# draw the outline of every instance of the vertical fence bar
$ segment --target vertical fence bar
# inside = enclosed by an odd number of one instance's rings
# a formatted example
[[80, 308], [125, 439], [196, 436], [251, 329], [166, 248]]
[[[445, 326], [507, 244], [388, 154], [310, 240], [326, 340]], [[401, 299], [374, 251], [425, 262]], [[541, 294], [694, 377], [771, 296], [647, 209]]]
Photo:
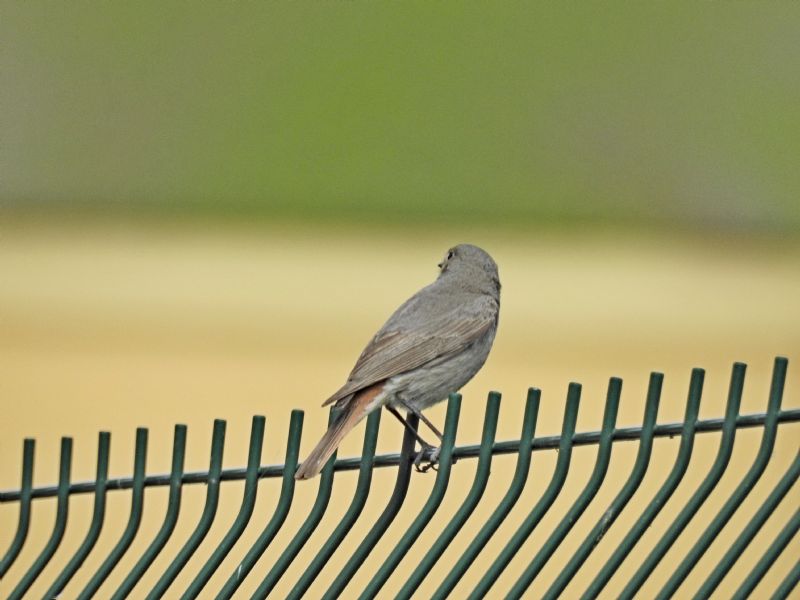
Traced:
[[146, 463], [148, 429], [144, 428], [137, 428], [136, 435], [134, 470], [134, 479], [131, 497], [131, 510], [128, 523], [119, 541], [79, 595], [77, 600], [87, 600], [93, 597], [130, 546], [140, 525], [143, 508], [143, 498]]
[[452, 463], [452, 450], [455, 440], [460, 412], [461, 398], [460, 394], [451, 394], [448, 402], [444, 433], [436, 479], [431, 494], [418, 515], [398, 542], [360, 596], [360, 600], [365, 600], [376, 597], [402, 559], [418, 538], [438, 509], [445, 494], [448, 486]]
[[800, 453], [798, 453], [789, 468], [759, 509], [727, 551], [694, 597], [694, 600], [700, 600], [711, 597], [713, 593], [755, 536], [789, 491], [800, 476]]
[[663, 380], [662, 373], [651, 373], [648, 390], [641, 437], [634, 466], [628, 479], [619, 493], [561, 572], [542, 598], [554, 599], [559, 597], [596, 546], [624, 509], [628, 502], [640, 485], [645, 475], [652, 452], [654, 433]]
[[736, 425], [742, 394], [746, 366], [741, 363], [735, 363], [733, 368], [723, 430], [717, 456], [708, 474], [701, 484], [635, 573], [623, 590], [621, 598], [631, 600], [683, 531], [689, 522], [716, 486], [728, 465], [735, 441]]
[[519, 578], [508, 594], [509, 598], [521, 598], [536, 577], [544, 567], [593, 499], [603, 482], [609, 465], [614, 431], [617, 417], [622, 385], [622, 380], [614, 377], [609, 382], [600, 439], [595, 466], [588, 482], [584, 489]]
[[[321, 473], [317, 496], [309, 515], [256, 590], [252, 596], [253, 600], [266, 598], [273, 589], [314, 531], [319, 523], [328, 505], [332, 489], [334, 474], [333, 469], [338, 452], [334, 452], [325, 465]], [[333, 407], [329, 412], [328, 427], [332, 424], [338, 411]]]
[[679, 449], [675, 463], [665, 482], [655, 495], [634, 525], [629, 531], [606, 563], [581, 597], [581, 600], [590, 600], [598, 597], [611, 578], [670, 498], [685, 474], [692, 454], [696, 430], [696, 425], [702, 393], [705, 372], [701, 369], [693, 369], [692, 372]]
[[197, 526], [156, 584], [148, 595], [146, 600], [156, 600], [160, 599], [189, 560], [205, 537], [213, 522], [217, 508], [219, 496], [220, 476], [225, 441], [226, 421], [219, 419], [215, 419], [213, 428], [209, 471], [205, 506]]
[[472, 486], [462, 505], [434, 543], [399, 592], [397, 599], [409, 599], [461, 529], [483, 496], [490, 473], [492, 460], [492, 453], [497, 426], [501, 396], [498, 392], [490, 392], [487, 403], [478, 461], [475, 478]]
[[370, 488], [373, 470], [373, 462], [382, 410], [375, 410], [368, 416], [362, 452], [358, 479], [354, 496], [349, 508], [336, 528], [314, 558], [288, 595], [286, 600], [298, 600], [304, 595], [319, 573], [347, 535], [360, 515], [366, 503]]
[[35, 443], [34, 439], [26, 438], [23, 443], [23, 464], [21, 480], [18, 523], [15, 535], [8, 550], [0, 561], [0, 580], [5, 575], [16, 559], [23, 546], [27, 536], [30, 520], [31, 496], [34, 460]]
[[786, 374], [787, 360], [779, 357], [775, 360], [762, 439], [755, 461], [745, 476], [715, 517], [670, 577], [658, 596], [659, 600], [665, 600], [673, 595], [730, 519], [738, 507], [750, 492], [762, 475], [772, 454], [776, 438], [778, 422], [777, 417], [780, 409]]
[[[341, 570], [323, 597], [324, 600], [332, 600], [340, 597], [344, 589], [357, 571], [364, 563], [375, 546], [382, 537], [395, 518], [403, 503], [407, 493], [414, 456], [415, 438], [407, 428], [404, 432], [401, 450], [401, 456], [395, 486], [391, 496], [385, 508], [377, 520]], [[407, 413], [406, 421], [411, 428], [417, 429], [419, 421], [415, 414]]]
[[264, 529], [218, 594], [217, 599], [230, 599], [247, 576], [277, 534], [284, 522], [291, 506], [295, 487], [294, 475], [297, 465], [303, 424], [304, 412], [294, 409], [291, 414], [285, 461], [280, 495], [274, 514]]
[[780, 555], [800, 528], [800, 509], [798, 509], [784, 527], [775, 539], [733, 596], [733, 600], [745, 600], [751, 597], [752, 593], [764, 576]]
[[515, 470], [510, 486], [500, 503], [461, 556], [435, 592], [433, 598], [437, 600], [441, 600], [449, 595], [489, 540], [497, 530], [518, 500], [523, 489], [528, 476], [539, 408], [541, 392], [535, 388], [529, 388], [528, 393]]
[[254, 416], [252, 420], [250, 442], [243, 495], [240, 511], [231, 527], [227, 533], [216, 547], [210, 557], [181, 597], [181, 600], [195, 600], [216, 570], [238, 540], [251, 517], [255, 503], [258, 485], [258, 472], [260, 467], [265, 425], [265, 418], [261, 416]]
[[184, 466], [186, 438], [186, 426], [179, 424], [174, 429], [172, 463], [171, 468], [167, 511], [162, 525], [156, 536], [129, 573], [113, 596], [111, 600], [120, 600], [126, 598], [140, 579], [156, 558], [172, 534], [178, 518], [181, 504], [182, 481]]
[[57, 497], [57, 509], [56, 518], [52, 534], [45, 547], [29, 569], [18, 583], [9, 596], [9, 600], [17, 600], [21, 599], [49, 562], [62, 541], [68, 516], [69, 491], [72, 456], [72, 439], [68, 437], [61, 437], [59, 479]]
[[[716, 487], [730, 464], [737, 428], [763, 424], [761, 443], [750, 468], [658, 592], [657, 600], [672, 598], [761, 478], [772, 456], [780, 422], [796, 420], [796, 411], [780, 412], [788, 360], [776, 357], [766, 413], [738, 418], [747, 365], [734, 363], [724, 417], [702, 422], [701, 431], [721, 430], [722, 434], [714, 464], [621, 592], [620, 599], [633, 600]], [[59, 548], [65, 533], [69, 507], [72, 439], [62, 437], [58, 488], [32, 489], [34, 441], [26, 438], [24, 448], [19, 521], [10, 546], [0, 562], [0, 576], [6, 573], [19, 554], [29, 531], [32, 497], [57, 495], [56, 520], [46, 545], [8, 597], [15, 600], [25, 597]], [[622, 380], [610, 379], [596, 461], [589, 481], [509, 591], [507, 598], [521, 598], [570, 533], [603, 484], [609, 466], [614, 437], [629, 439], [633, 430], [614, 431]], [[582, 599], [597, 598], [671, 497], [684, 476], [692, 456], [705, 371], [693, 369], [678, 452], [670, 474], [583, 595]], [[562, 594], [642, 483], [652, 452], [663, 375], [652, 372], [636, 461], [623, 487], [542, 598], [554, 600]], [[570, 383], [556, 465], [546, 490], [469, 595], [471, 600], [487, 597], [492, 587], [556, 501], [569, 473], [581, 385]], [[482, 498], [490, 475], [501, 395], [493, 391], [488, 399], [480, 447], [471, 446], [469, 456], [479, 456], [475, 476], [468, 494], [399, 591], [397, 598], [409, 600], [468, 520]], [[361, 593], [360, 600], [377, 597], [442, 505], [450, 479], [461, 397], [454, 393], [449, 400], [439, 473], [424, 506]], [[540, 391], [530, 388], [514, 477], [505, 496], [433, 595], [438, 600], [450, 594], [522, 494], [529, 473]], [[242, 504], [233, 524], [181, 597], [196, 599], [240, 537], [251, 518], [256, 500], [265, 417], [253, 417]], [[216, 598], [230, 599], [279, 532], [292, 505], [303, 414], [293, 410], [280, 496], [275, 511], [265, 528]], [[290, 597], [295, 600], [306, 593], [362, 512], [370, 489], [380, 410], [369, 416], [355, 494], [345, 516], [301, 576]], [[414, 434], [405, 431], [394, 491], [383, 511], [323, 597], [339, 598], [394, 520], [407, 497], [415, 443]], [[166, 477], [146, 478], [147, 430], [137, 429], [133, 479], [120, 488], [132, 484], [130, 516], [122, 536], [77, 598], [84, 600], [94, 597], [129, 549], [142, 521], [145, 482], [163, 484]], [[107, 497], [110, 435], [101, 431], [98, 443], [97, 476], [93, 483], [72, 486], [72, 494], [94, 490], [94, 513], [84, 540], [45, 593], [46, 599], [60, 596], [95, 546], [103, 527]], [[206, 537], [217, 512], [226, 422], [217, 420], [214, 427], [206, 503], [199, 524], [148, 596], [148, 600], [160, 599]], [[175, 431], [168, 509], [159, 532], [115, 593], [112, 600], [125, 599], [167, 543], [174, 530], [180, 510], [186, 435], [186, 426], [177, 425]], [[710, 597], [800, 476], [800, 453], [694, 596], [695, 600]], [[255, 591], [253, 599], [266, 598], [310, 539], [329, 506], [336, 462], [335, 452], [323, 468], [316, 499], [307, 517]], [[749, 597], [800, 529], [800, 513], [795, 512], [736, 591], [737, 600]], [[772, 598], [788, 598], [800, 579], [800, 563], [796, 563], [774, 591]], [[579, 436], [580, 443], [597, 443], [598, 432]], [[658, 434], [677, 432], [678, 424], [669, 426]], [[408, 423], [416, 430], [418, 418], [409, 414]]]
[[95, 545], [101, 531], [105, 516], [106, 494], [106, 484], [108, 476], [110, 441], [110, 433], [102, 431], [99, 435], [93, 514], [89, 529], [86, 537], [72, 558], [61, 572], [45, 594], [45, 598], [54, 598], [58, 597], [80, 567]]
[[470, 595], [471, 600], [486, 598], [490, 589], [534, 530], [559, 494], [566, 479], [570, 465], [575, 427], [580, 400], [581, 390], [581, 385], [573, 382], [569, 385], [557, 461], [551, 481], [540, 499], [504, 548], [493, 562]]

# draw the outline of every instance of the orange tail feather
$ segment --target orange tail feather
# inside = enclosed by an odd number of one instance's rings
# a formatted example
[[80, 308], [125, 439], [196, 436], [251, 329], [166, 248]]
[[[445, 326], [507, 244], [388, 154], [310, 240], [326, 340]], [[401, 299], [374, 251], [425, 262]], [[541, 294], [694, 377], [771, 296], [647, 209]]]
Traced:
[[310, 479], [319, 474], [330, 457], [336, 450], [344, 437], [371, 411], [367, 410], [369, 403], [383, 390], [383, 382], [358, 392], [350, 399], [343, 414], [331, 425], [320, 441], [299, 467], [294, 475], [296, 480]]

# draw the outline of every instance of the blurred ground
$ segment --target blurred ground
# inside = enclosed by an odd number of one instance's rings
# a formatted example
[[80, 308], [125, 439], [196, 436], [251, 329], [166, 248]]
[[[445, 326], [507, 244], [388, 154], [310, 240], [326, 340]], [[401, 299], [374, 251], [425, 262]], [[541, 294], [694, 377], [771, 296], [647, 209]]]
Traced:
[[[250, 415], [267, 415], [267, 433], [263, 463], [281, 463], [290, 408], [306, 410], [303, 454], [309, 450], [324, 428], [327, 412], [318, 406], [343, 381], [363, 345], [400, 302], [436, 276], [436, 264], [449, 246], [465, 240], [486, 247], [499, 263], [503, 287], [500, 330], [487, 366], [466, 388], [458, 444], [478, 441], [486, 392], [495, 389], [504, 393], [498, 439], [517, 438], [527, 386], [544, 390], [538, 435], [558, 433], [567, 383], [574, 380], [585, 384], [578, 430], [598, 430], [608, 376], [624, 377], [619, 426], [639, 424], [649, 370], [666, 373], [659, 422], [681, 420], [691, 367], [706, 367], [707, 378], [701, 418], [722, 416], [732, 361], [749, 363], [742, 413], [763, 412], [774, 355], [791, 359], [784, 405], [798, 407], [800, 343], [800, 245], [791, 241], [667, 236], [646, 231], [590, 235], [484, 231], [462, 228], [420, 230], [413, 236], [388, 228], [364, 231], [356, 227], [199, 227], [96, 225], [75, 227], [22, 222], [3, 229], [0, 250], [0, 388], [4, 416], [0, 424], [0, 489], [18, 487], [22, 438], [37, 438], [36, 485], [56, 482], [59, 435], [75, 436], [74, 480], [92, 479], [98, 430], [112, 431], [112, 476], [130, 474], [135, 426], [150, 427], [149, 473], [169, 471], [173, 423], [189, 425], [187, 470], [205, 469], [212, 418], [228, 419], [225, 466], [245, 464]], [[693, 590], [779, 477], [797, 450], [798, 426], [782, 426], [772, 464], [728, 533], [723, 533], [682, 589]], [[585, 572], [595, 572], [662, 480], [673, 461], [677, 440], [660, 440], [642, 489], [588, 563]], [[550, 565], [561, 565], [628, 476], [636, 445], [616, 447], [606, 485]], [[714, 514], [752, 461], [761, 430], [747, 430], [738, 436], [732, 463], [720, 485], [689, 528], [694, 532]], [[148, 490], [142, 532], [100, 593], [108, 595], [150, 540], [162, 520], [167, 490]], [[506, 490], [514, 460], [498, 458], [487, 496], [443, 560], [452, 561]], [[272, 512], [278, 482], [264, 481], [251, 525], [207, 589], [217, 590]], [[175, 534], [138, 589], [154, 582], [198, 518], [205, 489], [190, 485]], [[735, 588], [798, 503], [795, 488], [726, 581], [720, 597]], [[74, 498], [65, 542], [39, 581], [50, 582], [82, 539], [91, 510], [91, 497]], [[16, 581], [49, 536], [55, 502], [35, 501], [30, 538], [6, 581]], [[324, 575], [329, 578], [378, 513], [391, 486], [392, 472], [379, 472], [367, 510]], [[663, 515], [672, 515], [701, 480], [716, 453], [717, 435], [700, 437], [691, 470]], [[193, 573], [238, 511], [240, 486], [227, 484], [212, 533], [184, 573]], [[127, 494], [109, 493], [109, 518], [87, 569], [117, 540], [127, 518]], [[560, 515], [584, 485], [594, 459], [594, 448], [578, 449], [566, 488], [550, 516]], [[351, 496], [355, 474], [338, 476], [330, 511], [308, 547], [317, 548]], [[475, 463], [466, 460], [455, 467], [454, 481], [435, 523], [443, 524], [468, 489]], [[556, 520], [548, 516], [493, 591], [506, 591]], [[313, 501], [316, 483], [302, 483], [292, 513], [275, 545], [287, 542]], [[554, 453], [536, 454], [533, 474], [520, 505], [531, 506], [549, 475]], [[409, 501], [395, 527], [397, 531], [415, 515], [433, 478], [414, 476]], [[762, 589], [770, 589], [787, 573], [800, 549], [796, 539], [769, 573]], [[666, 566], [688, 548], [684, 535], [642, 591], [647, 598], [665, 581]], [[515, 510], [480, 560], [494, 556], [528, 509]], [[396, 451], [402, 431], [384, 418], [378, 451]], [[0, 550], [15, 527], [16, 506], [0, 504]], [[411, 570], [434, 537], [424, 534], [401, 568]], [[284, 578], [276, 593], [282, 595], [301, 573], [305, 552]], [[340, 457], [359, 454], [361, 430], [344, 443]], [[651, 543], [669, 522], [661, 517], [641, 543]], [[436, 571], [419, 592], [424, 598], [445, 575]], [[255, 572], [263, 576], [275, 555], [267, 554]], [[567, 591], [574, 597], [589, 581], [580, 578]], [[558, 573], [551, 567], [536, 581], [542, 586]], [[251, 591], [261, 578], [254, 573], [241, 589]], [[467, 592], [477, 579], [467, 576], [457, 592]], [[190, 580], [183, 574], [172, 589], [181, 590]], [[430, 416], [441, 423], [445, 412], [440, 406]], [[80, 575], [64, 596], [77, 594]], [[385, 589], [395, 589], [399, 575]]]

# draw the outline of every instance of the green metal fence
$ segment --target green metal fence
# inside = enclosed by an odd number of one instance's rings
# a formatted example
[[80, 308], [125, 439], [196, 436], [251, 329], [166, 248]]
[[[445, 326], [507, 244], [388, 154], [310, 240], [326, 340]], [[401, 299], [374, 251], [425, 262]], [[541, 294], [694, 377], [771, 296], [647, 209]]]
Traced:
[[[110, 434], [99, 435], [96, 480], [76, 483], [71, 482], [72, 439], [62, 438], [59, 482], [54, 486], [32, 488], [35, 441], [24, 441], [21, 488], [0, 493], [0, 502], [19, 505], [17, 532], [1, 532], [0, 543], [9, 545], [0, 562], [0, 577], [9, 599], [24, 598], [61, 545], [67, 527], [70, 498], [77, 494], [94, 494], [93, 517], [83, 540], [43, 596], [56, 598], [71, 580], [81, 581], [80, 599], [93, 597], [129, 549], [140, 527], [146, 487], [169, 486], [169, 500], [162, 526], [113, 594], [113, 599], [131, 597], [232, 598], [248, 576], [260, 581], [252, 598], [266, 598], [296, 559], [304, 568], [288, 597], [303, 598], [337, 550], [349, 558], [331, 581], [325, 581], [325, 598], [339, 598], [379, 544], [386, 546], [382, 563], [372, 565], [360, 599], [387, 595], [386, 583], [429, 524], [437, 527], [438, 535], [392, 594], [398, 598], [410, 598], [434, 571], [441, 582], [432, 597], [446, 599], [470, 568], [482, 574], [469, 598], [491, 597], [499, 593], [492, 588], [559, 497], [570, 469], [573, 447], [597, 445], [596, 463], [587, 483], [553, 529], [549, 531], [506, 596], [558, 598], [568, 585], [581, 581], [582, 599], [612, 595], [627, 599], [634, 597], [714, 490], [729, 465], [738, 429], [762, 427], [762, 439], [752, 464], [711, 522], [693, 525], [697, 534], [689, 551], [674, 567], [657, 598], [672, 597], [725, 526], [736, 526], [740, 532], [694, 594], [694, 598], [710, 598], [800, 476], [800, 455], [796, 456], [750, 519], [731, 521], [770, 463], [780, 425], [800, 421], [799, 408], [781, 409], [788, 360], [776, 358], [765, 413], [740, 415], [745, 364], [734, 364], [724, 418], [698, 420], [704, 377], [702, 368], [692, 372], [683, 422], [656, 424], [663, 377], [658, 373], [651, 374], [641, 427], [616, 427], [622, 381], [610, 379], [601, 430], [575, 433], [582, 386], [575, 383], [569, 385], [561, 433], [557, 436], [535, 437], [541, 395], [536, 388], [528, 392], [519, 440], [496, 442], [500, 394], [489, 394], [480, 444], [454, 447], [461, 405], [460, 395], [452, 395], [448, 402], [440, 462], [433, 487], [422, 508], [398, 540], [383, 535], [401, 511], [411, 483], [415, 450], [414, 438], [406, 431], [400, 454], [375, 455], [381, 412], [368, 417], [361, 457], [336, 460], [335, 455], [322, 472], [312, 508], [289, 542], [280, 548], [270, 548], [292, 508], [303, 412], [292, 411], [284, 465], [261, 466], [265, 417], [254, 416], [246, 468], [222, 469], [226, 422], [214, 421], [209, 471], [184, 473], [186, 426], [175, 426], [171, 473], [163, 475], [146, 475], [147, 429], [137, 429], [133, 477], [116, 479], [108, 478]], [[635, 462], [626, 481], [597, 522], [575, 533], [583, 540], [549, 586], [537, 586], [536, 579], [599, 492], [610, 466], [612, 445], [627, 440], [639, 441]], [[718, 453], [707, 475], [676, 515], [660, 515], [671, 523], [655, 544], [640, 548], [640, 540], [678, 487], [691, 462], [696, 434], [721, 431]], [[443, 554], [479, 505], [489, 482], [493, 457], [500, 454], [516, 454], [516, 467], [506, 493], [457, 559], [443, 562]], [[183, 485], [206, 484], [206, 502], [197, 525], [150, 590], [135, 587], [170, 539], [178, 521]], [[277, 507], [250, 548], [242, 550], [242, 558], [221, 589], [211, 590], [207, 584], [246, 529], [262, 527], [250, 521], [262, 478], [281, 478], [281, 489]], [[172, 585], [205, 539], [216, 517], [221, 484], [243, 480], [244, 490], [238, 515], [184, 590]], [[51, 537], [17, 581], [4, 579], [27, 540], [33, 500], [57, 497], [57, 511]], [[119, 540], [93, 573], [81, 569], [98, 540], [106, 514], [107, 493], [129, 493], [131, 513]], [[351, 503], [327, 539], [311, 547], [307, 542], [328, 511], [336, 471], [359, 470]], [[628, 504], [647, 473], [655, 438], [679, 437], [674, 465], [652, 497], [637, 504]], [[347, 538], [368, 502], [374, 468], [396, 468], [396, 483], [384, 510], [361, 540]], [[735, 598], [747, 598], [800, 529], [800, 513], [798, 509], [768, 545], [735, 594]], [[638, 516], [599, 570], [585, 575], [581, 567], [625, 509]], [[543, 490], [530, 504], [521, 495], [530, 477], [533, 452], [557, 449], [556, 466], [548, 482], [536, 474]], [[454, 461], [477, 458], [474, 480], [465, 498], [444, 501]], [[514, 507], [527, 515], [499, 553], [488, 558], [478, 556]], [[771, 592], [773, 598], [788, 598], [800, 578], [800, 561]], [[639, 566], [623, 587], [613, 590], [606, 586], [627, 559]], [[267, 572], [255, 572], [253, 567], [269, 548], [275, 558]]]

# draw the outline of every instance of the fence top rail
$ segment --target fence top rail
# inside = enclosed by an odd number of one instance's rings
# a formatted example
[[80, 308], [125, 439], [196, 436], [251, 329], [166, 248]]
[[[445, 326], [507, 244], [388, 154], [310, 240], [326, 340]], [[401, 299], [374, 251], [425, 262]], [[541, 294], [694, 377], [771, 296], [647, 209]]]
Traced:
[[[765, 412], [738, 416], [735, 425], [737, 429], [751, 428], [764, 426], [767, 416]], [[643, 430], [641, 426], [614, 429], [612, 441], [631, 441], [640, 439]], [[532, 444], [532, 452], [558, 448], [561, 440], [559, 435], [535, 437]], [[684, 422], [673, 422], [655, 426], [653, 437], [672, 437], [681, 434]], [[695, 429], [697, 433], [719, 432], [723, 429], [724, 418], [696, 420]], [[601, 438], [601, 431], [575, 433], [572, 446], [598, 445]], [[478, 458], [480, 453], [480, 443], [452, 448], [453, 460], [465, 458]], [[511, 454], [519, 452], [520, 440], [495, 442], [492, 448], [492, 455]], [[374, 456], [373, 468], [397, 466], [401, 460], [400, 453], [388, 453]], [[334, 471], [350, 471], [360, 469], [361, 456], [335, 460]], [[245, 480], [247, 470], [244, 466], [221, 470], [220, 481]], [[135, 480], [131, 477], [107, 479], [105, 490], [123, 490], [132, 488]], [[258, 479], [282, 477], [284, 469], [283, 464], [261, 466], [258, 471]], [[69, 495], [91, 493], [96, 491], [96, 481], [75, 482], [69, 486]], [[34, 487], [29, 494], [32, 499], [54, 497], [58, 494], [58, 485]], [[209, 471], [186, 472], [181, 479], [182, 484], [207, 483]], [[157, 474], [144, 477], [144, 487], [169, 486], [170, 474]], [[778, 412], [777, 420], [780, 424], [800, 422], [800, 409], [788, 409]], [[21, 498], [21, 489], [0, 491], [0, 503], [18, 502]]]

